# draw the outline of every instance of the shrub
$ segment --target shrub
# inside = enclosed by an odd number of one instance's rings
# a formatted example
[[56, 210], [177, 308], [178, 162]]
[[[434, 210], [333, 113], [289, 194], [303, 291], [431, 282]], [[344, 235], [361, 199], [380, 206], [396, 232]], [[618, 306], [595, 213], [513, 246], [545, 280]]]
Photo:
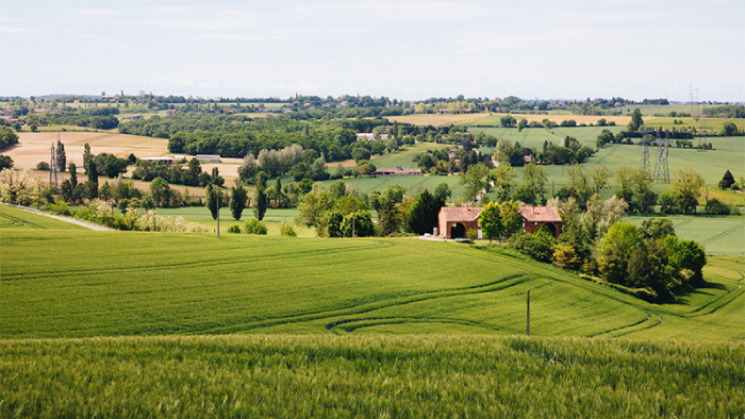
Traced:
[[730, 215], [730, 208], [725, 204], [715, 198], [711, 198], [706, 203], [704, 212], [708, 215]]
[[68, 205], [65, 201], [57, 200], [54, 203], [47, 205], [46, 209], [51, 212], [55, 214], [64, 216], [68, 216], [72, 215], [72, 211], [70, 209]]
[[555, 240], [553, 236], [541, 227], [535, 234], [523, 233], [514, 235], [510, 240], [509, 245], [536, 260], [541, 262], [550, 263], [554, 252], [554, 244]]
[[45, 161], [41, 161], [36, 165], [36, 169], [38, 170], [45, 171], [49, 171], [50, 169], [50, 164]]
[[251, 234], [266, 235], [267, 233], [267, 228], [265, 224], [255, 218], [251, 218], [244, 224], [244, 229], [247, 234]]
[[237, 225], [232, 225], [228, 228], [227, 232], [233, 234], [239, 234], [241, 233], [241, 229], [239, 225], [235, 224]]
[[280, 231], [281, 235], [286, 236], [295, 237], [298, 235], [290, 224], [286, 224], [282, 223]]

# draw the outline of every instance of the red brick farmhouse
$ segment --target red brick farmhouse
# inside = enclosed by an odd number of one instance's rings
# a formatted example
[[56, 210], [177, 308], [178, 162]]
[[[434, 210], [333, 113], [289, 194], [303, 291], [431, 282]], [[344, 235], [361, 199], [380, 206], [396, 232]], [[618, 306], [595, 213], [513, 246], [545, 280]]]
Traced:
[[[438, 216], [438, 235], [447, 239], [466, 238], [468, 231], [474, 230], [479, 232], [479, 238], [481, 237], [480, 230], [478, 223], [480, 214], [483, 209], [482, 207], [442, 207]], [[562, 220], [556, 207], [541, 207], [524, 205], [520, 208], [520, 212], [523, 218], [523, 227], [526, 232], [533, 234], [542, 226], [546, 228], [553, 235], [558, 238], [562, 230]]]

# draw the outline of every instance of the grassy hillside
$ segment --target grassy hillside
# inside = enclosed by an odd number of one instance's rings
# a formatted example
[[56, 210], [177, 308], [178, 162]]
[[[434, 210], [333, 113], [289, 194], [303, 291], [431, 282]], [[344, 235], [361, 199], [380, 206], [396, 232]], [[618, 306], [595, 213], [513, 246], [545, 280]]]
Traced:
[[[253, 333], [433, 333], [520, 334], [525, 330], [525, 294], [531, 289], [532, 331], [535, 335], [591, 336], [628, 336], [653, 339], [670, 336], [700, 340], [725, 340], [745, 338], [742, 315], [745, 304], [742, 259], [713, 259], [705, 275], [711, 286], [691, 292], [677, 305], [654, 305], [582, 279], [567, 271], [530, 261], [498, 248], [481, 249], [461, 244], [405, 239], [336, 239], [230, 236], [217, 239], [210, 235], [40, 230], [23, 227], [3, 228], [0, 250], [3, 256], [2, 288], [3, 326], [0, 333], [3, 338], [76, 337], [134, 335]], [[37, 215], [21, 213], [14, 216], [35, 222]]]
[[0, 416], [5, 417], [111, 417], [490, 417], [653, 417], [739, 417], [744, 414], [745, 354], [741, 343], [715, 343], [649, 342], [597, 339], [473, 336], [315, 336], [257, 335], [252, 336], [109, 338], [0, 341]]
[[[682, 296], [676, 304], [654, 305], [499, 249], [410, 239], [333, 239], [227, 236], [219, 240], [209, 235], [76, 231], [63, 222], [0, 206], [0, 252], [2, 256], [0, 354], [0, 417], [138, 417], [149, 416], [210, 417], [269, 417], [610, 416], [732, 417], [745, 415], [744, 346], [745, 258], [713, 257], [704, 274], [710, 285]], [[525, 293], [531, 289], [531, 337], [524, 338]]]
[[[673, 222], [676, 234], [682, 238], [695, 240], [704, 246], [708, 255], [718, 255], [745, 256], [745, 217], [713, 217], [691, 216], [667, 216]], [[650, 217], [632, 216], [625, 219], [639, 226]]]

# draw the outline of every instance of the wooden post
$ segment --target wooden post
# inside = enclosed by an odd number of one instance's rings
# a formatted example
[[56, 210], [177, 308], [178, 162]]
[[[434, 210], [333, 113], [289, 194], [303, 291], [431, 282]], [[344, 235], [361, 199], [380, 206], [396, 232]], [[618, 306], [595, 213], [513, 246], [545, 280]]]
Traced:
[[530, 337], [530, 290], [528, 290], [527, 293], [527, 310], [526, 329], [526, 335]]

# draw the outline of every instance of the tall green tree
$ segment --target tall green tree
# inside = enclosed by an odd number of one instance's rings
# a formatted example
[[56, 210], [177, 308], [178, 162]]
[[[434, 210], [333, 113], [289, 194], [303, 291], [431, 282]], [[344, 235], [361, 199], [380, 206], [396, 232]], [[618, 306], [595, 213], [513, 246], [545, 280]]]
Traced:
[[723, 176], [723, 178], [719, 181], [718, 186], [721, 189], [729, 189], [735, 182], [734, 176], [732, 174], [728, 169]]
[[503, 230], [502, 234], [506, 237], [510, 237], [517, 233], [522, 229], [523, 219], [519, 209], [519, 203], [514, 201], [505, 201], [500, 206], [500, 214]]
[[531, 205], [541, 205], [545, 200], [545, 186], [548, 179], [547, 173], [544, 168], [532, 162], [523, 167], [522, 176], [522, 182], [515, 195], [517, 199]]
[[452, 193], [447, 183], [443, 182], [438, 184], [433, 193], [434, 197], [444, 203], [451, 197]]
[[243, 211], [246, 205], [247, 199], [247, 191], [242, 185], [238, 185], [231, 188], [231, 194], [229, 204], [230, 209], [232, 215], [235, 220], [240, 220]]
[[94, 156], [91, 151], [91, 147], [90, 147], [89, 143], [85, 143], [84, 146], [83, 160], [84, 166], [84, 170], [86, 175], [90, 176], [90, 163], [93, 162]]
[[76, 187], [78, 183], [77, 174], [77, 168], [76, 164], [71, 162], [69, 165], [70, 180], [72, 188]]
[[209, 210], [212, 216], [217, 222], [217, 237], [220, 238], [219, 215], [220, 203], [222, 199], [222, 192], [220, 187], [211, 183], [207, 185], [205, 199], [205, 204]]
[[490, 242], [497, 238], [502, 234], [504, 230], [500, 212], [500, 207], [494, 201], [486, 204], [479, 217], [479, 225], [481, 228], [483, 235], [489, 238]]
[[611, 226], [607, 233], [599, 242], [596, 249], [596, 256], [598, 268], [601, 277], [609, 282], [624, 285], [629, 285], [628, 280], [628, 264], [634, 250], [638, 248], [644, 250], [645, 246], [644, 242], [636, 227], [632, 224], [627, 222], [619, 222]]
[[55, 164], [59, 171], [64, 172], [66, 169], [66, 154], [65, 150], [64, 145], [58, 137], [55, 153]]
[[419, 235], [427, 233], [432, 233], [434, 228], [438, 225], [438, 215], [440, 210], [444, 203], [429, 192], [427, 188], [419, 194], [408, 215], [407, 223], [409, 230]]
[[161, 177], [157, 177], [151, 182], [150, 187], [151, 194], [156, 206], [163, 207], [169, 207], [172, 195], [169, 183], [165, 179]]
[[631, 120], [628, 125], [628, 130], [633, 132], [634, 131], [638, 131], [641, 126], [643, 125], [643, 121], [641, 112], [639, 108], [635, 108], [631, 115]]
[[704, 179], [699, 173], [692, 169], [688, 168], [679, 170], [672, 182], [670, 190], [678, 207], [683, 213], [687, 214], [696, 212], [696, 208], [700, 194], [700, 189], [704, 183]]
[[482, 191], [488, 192], [490, 185], [487, 179], [487, 175], [489, 174], [489, 169], [484, 163], [478, 163], [469, 167], [466, 171], [461, 173], [460, 183], [465, 186], [463, 197], [464, 201], [474, 201]]
[[507, 201], [511, 197], [514, 187], [515, 170], [507, 163], [500, 163], [499, 166], [493, 169], [489, 173], [488, 180], [494, 183], [495, 193], [495, 198], [497, 202], [502, 202]]

